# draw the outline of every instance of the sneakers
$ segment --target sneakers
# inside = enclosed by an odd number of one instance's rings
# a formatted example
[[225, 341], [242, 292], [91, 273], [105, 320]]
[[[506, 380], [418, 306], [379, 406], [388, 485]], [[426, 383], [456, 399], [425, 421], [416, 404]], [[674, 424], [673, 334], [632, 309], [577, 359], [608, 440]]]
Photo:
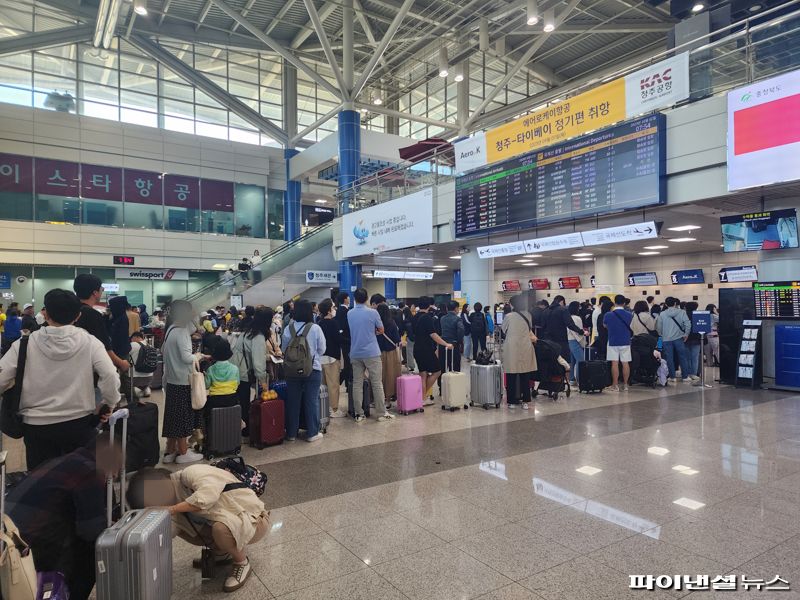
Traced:
[[151, 396], [151, 389], [148, 385], [142, 392], [142, 396], [146, 398]]
[[423, 403], [423, 406], [431, 406], [435, 404], [435, 402], [433, 396], [429, 396]]
[[378, 422], [390, 421], [395, 419], [395, 416], [388, 412], [386, 412], [376, 420], [380, 421]]
[[285, 440], [287, 442], [292, 442], [296, 441], [296, 437], [286, 437]]
[[609, 387], [610, 391], [617, 392], [621, 391], [620, 390], [620, 388], [618, 385], [614, 385]]
[[347, 416], [347, 415], [348, 414], [340, 409], [339, 410], [333, 411], [330, 412], [330, 418], [343, 418]]
[[354, 419], [356, 423], [361, 423], [365, 421], [365, 416], [363, 415], [357, 415]]
[[516, 404], [508, 403], [508, 408], [509, 410], [513, 410], [515, 409], [517, 405]]
[[527, 402], [523, 402], [521, 408], [524, 410], [529, 410], [530, 408], [529, 403]]
[[693, 383], [699, 381], [700, 381], [700, 377], [696, 375], [690, 375], [688, 379]]
[[248, 560], [242, 564], [234, 563], [231, 573], [225, 582], [223, 589], [224, 592], [229, 593], [239, 590], [246, 582], [252, 571]]
[[189, 449], [185, 454], [179, 455], [174, 459], [177, 464], [184, 464], [196, 462], [204, 459], [202, 454], [198, 453], [193, 450]]
[[[225, 565], [232, 564], [233, 560], [230, 554], [215, 555], [215, 565]], [[202, 569], [202, 559], [196, 557], [193, 561], [192, 565], [194, 569]]]
[[623, 385], [621, 386], [620, 387], [620, 391], [624, 392], [629, 391], [629, 386], [627, 385]]
[[162, 458], [162, 463], [165, 464], [171, 464], [176, 462], [177, 453], [171, 453], [169, 454], [164, 454]]
[[324, 435], [320, 432], [317, 433], [317, 434], [311, 437], [307, 438], [306, 442], [315, 442], [323, 439]]

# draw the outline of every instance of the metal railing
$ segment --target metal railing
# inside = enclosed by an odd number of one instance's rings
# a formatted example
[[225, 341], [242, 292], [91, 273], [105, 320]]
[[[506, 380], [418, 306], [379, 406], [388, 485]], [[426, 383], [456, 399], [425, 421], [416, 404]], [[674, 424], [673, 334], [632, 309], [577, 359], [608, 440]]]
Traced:
[[[481, 129], [487, 129], [533, 110], [579, 94], [607, 82], [624, 76], [680, 52], [689, 51], [690, 75], [690, 103], [718, 94], [753, 81], [780, 74], [800, 67], [800, 0], [792, 0], [784, 4], [732, 24], [604, 75], [579, 82], [567, 89], [563, 87], [541, 94], [507, 107], [512, 116], [499, 116], [497, 120], [484, 118], [480, 123]], [[396, 167], [360, 178], [351, 185], [337, 192], [337, 206], [341, 215], [345, 201], [353, 211], [400, 197], [417, 190], [455, 180], [455, 155], [452, 146], [437, 150], [420, 161], [405, 161]]]

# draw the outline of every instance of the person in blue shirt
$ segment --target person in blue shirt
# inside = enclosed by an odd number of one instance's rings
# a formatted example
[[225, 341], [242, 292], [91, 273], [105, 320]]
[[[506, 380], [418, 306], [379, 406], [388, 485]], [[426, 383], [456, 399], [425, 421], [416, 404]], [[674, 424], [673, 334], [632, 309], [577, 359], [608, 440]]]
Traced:
[[2, 354], [5, 354], [14, 342], [21, 338], [22, 332], [22, 321], [16, 308], [10, 308], [7, 314], [7, 318], [4, 324], [4, 331], [2, 337], [2, 347], [1, 345]]
[[382, 380], [382, 374], [381, 351], [376, 336], [384, 334], [383, 323], [377, 311], [367, 306], [368, 293], [364, 288], [360, 288], [354, 292], [355, 307], [347, 312], [347, 318], [350, 334], [350, 359], [353, 370], [353, 382], [351, 387], [353, 396], [353, 405], [356, 423], [363, 422], [365, 418], [363, 408], [363, 386], [365, 371], [369, 372], [369, 379], [376, 411], [379, 421], [393, 420], [395, 416], [388, 412], [385, 405], [385, 395]]
[[298, 300], [294, 305], [292, 319], [285, 328], [282, 337], [284, 354], [292, 338], [292, 330], [299, 336], [307, 323], [311, 325], [305, 336], [312, 358], [312, 371], [309, 376], [301, 378], [287, 377], [287, 400], [285, 409], [286, 429], [286, 441], [296, 440], [300, 424], [300, 410], [302, 402], [307, 434], [306, 442], [320, 441], [324, 436], [320, 431], [320, 410], [319, 393], [322, 380], [322, 369], [321, 358], [326, 350], [325, 336], [319, 325], [313, 323], [313, 312], [311, 302], [307, 300]]
[[[625, 310], [625, 296], [618, 294], [615, 298], [615, 307], [604, 316], [603, 323], [608, 333], [608, 339], [606, 359], [611, 362], [612, 384], [612, 391], [627, 391], [630, 374], [632, 328], [630, 326], [632, 319], [632, 314]], [[619, 363], [622, 363], [622, 386], [619, 388]]]
[[484, 307], [484, 311], [487, 324], [487, 332], [490, 337], [494, 335], [495, 326], [491, 312], [491, 307], [488, 305]]

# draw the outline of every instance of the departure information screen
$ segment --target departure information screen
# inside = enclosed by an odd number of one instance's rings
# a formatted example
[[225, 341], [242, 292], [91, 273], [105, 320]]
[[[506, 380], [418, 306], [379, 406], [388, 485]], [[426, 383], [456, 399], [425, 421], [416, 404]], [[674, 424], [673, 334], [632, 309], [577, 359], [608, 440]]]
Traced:
[[800, 319], [800, 282], [784, 282], [754, 283], [755, 305], [756, 318], [771, 319]]
[[456, 178], [456, 236], [527, 227], [652, 205], [666, 203], [666, 189], [665, 116], [658, 114], [635, 120], [482, 168]]

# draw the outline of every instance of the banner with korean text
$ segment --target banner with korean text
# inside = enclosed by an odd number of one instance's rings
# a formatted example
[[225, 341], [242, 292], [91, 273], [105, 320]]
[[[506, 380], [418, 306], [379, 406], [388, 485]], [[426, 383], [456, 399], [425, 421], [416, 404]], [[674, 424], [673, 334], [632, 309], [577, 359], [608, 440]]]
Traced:
[[690, 96], [688, 53], [683, 53], [585, 92], [532, 112], [506, 124], [455, 143], [456, 171], [460, 173], [552, 145], [645, 113], [670, 106]]

